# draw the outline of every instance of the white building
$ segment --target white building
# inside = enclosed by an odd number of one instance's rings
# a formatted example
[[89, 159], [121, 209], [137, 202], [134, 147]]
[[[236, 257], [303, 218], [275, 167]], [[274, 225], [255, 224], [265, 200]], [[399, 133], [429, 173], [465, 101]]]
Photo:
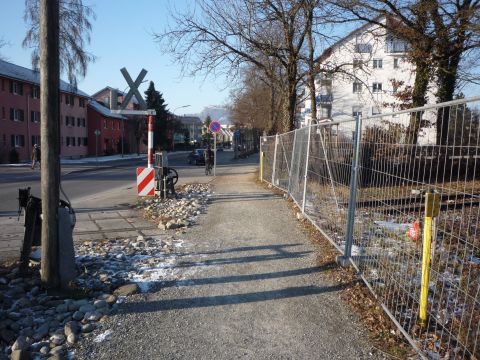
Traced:
[[[321, 68], [340, 69], [329, 77], [323, 75], [316, 79], [317, 120], [330, 119], [334, 121], [351, 119], [360, 114], [364, 117], [394, 111], [400, 102], [394, 95], [397, 90], [401, 90], [406, 86], [414, 84], [415, 74], [414, 66], [406, 60], [406, 53], [409, 45], [404, 41], [396, 38], [378, 25], [367, 24], [352, 32], [325, 51], [322, 57]], [[301, 106], [300, 126], [304, 126], [310, 123], [311, 117], [311, 106], [308, 92], [302, 108]], [[428, 97], [430, 102], [434, 99], [431, 92]], [[398, 87], [399, 82], [403, 85]]]

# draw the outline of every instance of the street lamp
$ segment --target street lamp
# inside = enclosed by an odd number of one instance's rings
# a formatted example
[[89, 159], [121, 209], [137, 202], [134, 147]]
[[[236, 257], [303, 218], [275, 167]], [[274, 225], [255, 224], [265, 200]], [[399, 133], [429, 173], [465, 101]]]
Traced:
[[[175, 111], [182, 108], [190, 107], [192, 105], [181, 105], [183, 106], [176, 107], [172, 112], [172, 113], [175, 117]], [[172, 133], [172, 151], [174, 151], [174, 145], [175, 141], [174, 137], [175, 135], [173, 131]]]

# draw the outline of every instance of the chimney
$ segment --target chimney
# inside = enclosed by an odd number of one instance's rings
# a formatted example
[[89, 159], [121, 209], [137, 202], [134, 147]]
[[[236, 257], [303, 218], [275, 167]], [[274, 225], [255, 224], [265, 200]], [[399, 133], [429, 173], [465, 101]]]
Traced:
[[117, 110], [118, 100], [118, 94], [116, 89], [110, 89], [110, 102], [109, 106], [111, 110]]

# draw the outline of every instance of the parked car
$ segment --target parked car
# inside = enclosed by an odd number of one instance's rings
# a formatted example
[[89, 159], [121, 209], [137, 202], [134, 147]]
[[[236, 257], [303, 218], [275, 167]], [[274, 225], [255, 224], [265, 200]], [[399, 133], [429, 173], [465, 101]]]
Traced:
[[187, 156], [187, 160], [189, 164], [201, 165], [205, 165], [204, 153], [204, 149], [198, 148], [200, 149], [195, 149]]

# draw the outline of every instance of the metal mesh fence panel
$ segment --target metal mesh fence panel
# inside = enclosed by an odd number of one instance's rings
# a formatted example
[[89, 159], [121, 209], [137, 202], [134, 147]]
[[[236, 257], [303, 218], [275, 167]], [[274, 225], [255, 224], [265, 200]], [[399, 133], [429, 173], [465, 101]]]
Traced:
[[266, 137], [263, 137], [261, 141], [261, 150], [263, 153], [263, 180], [269, 182], [273, 181], [272, 180], [273, 166], [274, 162], [275, 142], [275, 136], [270, 136]]
[[[264, 179], [270, 182], [274, 176], [275, 185], [287, 191], [307, 216], [343, 254], [348, 235], [347, 207], [355, 205], [351, 253], [346, 254], [358, 269], [363, 279], [404, 334], [423, 356], [433, 359], [480, 359], [480, 237], [477, 228], [480, 212], [480, 171], [476, 169], [480, 156], [480, 98], [473, 98], [438, 105], [366, 118], [359, 122], [360, 132], [360, 144], [358, 157], [355, 152], [354, 143], [356, 121], [334, 122], [314, 125], [277, 137], [267, 137], [265, 143]], [[355, 171], [357, 177], [355, 199], [349, 199], [354, 157], [357, 164]]]
[[308, 144], [309, 129], [305, 127], [300, 129], [296, 130], [295, 142], [292, 157], [292, 168], [289, 186], [289, 191], [290, 195], [300, 208], [303, 206], [303, 195], [305, 179], [306, 163]]
[[277, 152], [275, 166], [275, 172], [274, 185], [284, 190], [288, 190], [289, 177], [291, 164], [291, 160], [293, 152], [293, 146], [295, 131], [290, 131], [292, 132], [285, 133], [278, 136]]
[[[476, 168], [479, 155], [479, 103], [472, 101], [457, 104], [370, 118], [363, 121], [361, 151], [359, 159], [359, 177], [356, 205], [353, 259], [370, 285], [393, 316], [429, 357], [470, 359], [479, 357], [480, 302], [479, 298], [480, 264], [480, 244], [477, 228], [479, 212], [480, 179]], [[426, 193], [436, 194], [439, 211], [431, 217], [426, 214]], [[424, 270], [426, 245], [430, 248], [429, 260]], [[422, 281], [425, 282], [426, 299], [421, 300]], [[420, 315], [422, 306], [427, 313], [424, 321]]]
[[340, 249], [345, 244], [346, 214], [348, 203], [349, 188], [351, 173], [351, 166], [353, 151], [353, 139], [352, 130], [355, 126], [354, 121], [345, 123], [333, 125], [314, 125], [311, 131], [310, 140], [309, 159], [307, 169], [307, 182], [305, 200], [305, 212], [310, 218], [330, 239]]

